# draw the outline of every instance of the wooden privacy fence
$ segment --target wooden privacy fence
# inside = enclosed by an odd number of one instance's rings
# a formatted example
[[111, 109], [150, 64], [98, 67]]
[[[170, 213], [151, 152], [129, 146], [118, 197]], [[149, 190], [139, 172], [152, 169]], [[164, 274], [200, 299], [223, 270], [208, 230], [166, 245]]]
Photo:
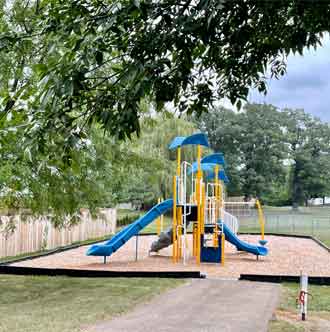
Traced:
[[[45, 216], [36, 217], [32, 216], [12, 215], [13, 216], [4, 215], [0, 215], [0, 257], [15, 256], [21, 254], [52, 249], [74, 243], [74, 242], [101, 237], [110, 234], [114, 234], [116, 230], [116, 209], [100, 209], [97, 217], [93, 219], [89, 211], [85, 210], [81, 211], [80, 220], [77, 224], [70, 226], [64, 226], [60, 228], [56, 228], [51, 222], [49, 217]], [[69, 218], [65, 221], [68, 222]]]

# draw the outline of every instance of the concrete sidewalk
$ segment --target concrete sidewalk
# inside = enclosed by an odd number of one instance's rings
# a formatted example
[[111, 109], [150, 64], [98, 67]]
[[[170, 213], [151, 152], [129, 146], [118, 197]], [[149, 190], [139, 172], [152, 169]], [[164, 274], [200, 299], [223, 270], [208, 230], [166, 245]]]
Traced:
[[163, 294], [155, 298], [148, 303], [139, 305], [131, 312], [116, 318], [108, 322], [104, 322], [87, 329], [88, 332], [166, 332], [172, 331], [181, 332], [191, 332], [195, 331], [208, 332], [266, 332], [269, 320], [270, 320], [278, 302], [280, 289], [278, 285], [273, 284], [238, 281], [217, 280], [204, 279], [206, 280], [193, 280], [186, 284]]

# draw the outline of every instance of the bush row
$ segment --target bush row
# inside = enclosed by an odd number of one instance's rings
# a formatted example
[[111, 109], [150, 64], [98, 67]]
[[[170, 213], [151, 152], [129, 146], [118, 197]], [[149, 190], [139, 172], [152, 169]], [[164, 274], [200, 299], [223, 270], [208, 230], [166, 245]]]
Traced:
[[127, 215], [126, 215], [122, 217], [117, 220], [117, 227], [120, 227], [128, 225], [132, 223], [141, 216], [141, 214], [137, 212], [138, 213]]

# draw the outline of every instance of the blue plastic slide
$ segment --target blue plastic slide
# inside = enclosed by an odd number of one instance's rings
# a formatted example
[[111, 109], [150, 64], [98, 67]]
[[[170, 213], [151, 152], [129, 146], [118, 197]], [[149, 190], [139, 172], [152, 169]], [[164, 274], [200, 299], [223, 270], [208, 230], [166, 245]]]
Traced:
[[109, 256], [116, 251], [122, 246], [131, 238], [139, 233], [139, 231], [147, 226], [154, 220], [164, 213], [169, 210], [173, 207], [173, 199], [168, 199], [158, 204], [152, 208], [144, 215], [131, 224], [124, 228], [108, 241], [102, 244], [97, 244], [90, 247], [87, 252], [87, 255], [98, 256]]
[[253, 245], [248, 243], [241, 240], [231, 231], [229, 227], [224, 224], [223, 225], [223, 230], [225, 235], [225, 239], [235, 246], [239, 250], [245, 251], [254, 254], [258, 256], [265, 256], [268, 254], [268, 250], [266, 247]]

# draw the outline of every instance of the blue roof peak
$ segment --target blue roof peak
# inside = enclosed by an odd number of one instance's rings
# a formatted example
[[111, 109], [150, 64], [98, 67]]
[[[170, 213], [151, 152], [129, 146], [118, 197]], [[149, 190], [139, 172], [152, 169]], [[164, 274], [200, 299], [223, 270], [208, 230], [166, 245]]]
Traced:
[[174, 150], [185, 145], [201, 145], [206, 147], [210, 147], [209, 146], [208, 140], [206, 135], [202, 133], [197, 133], [190, 136], [186, 137], [179, 136], [174, 138], [172, 142], [170, 143], [169, 148], [170, 150]]
[[201, 161], [202, 164], [205, 163], [215, 164], [225, 166], [225, 162], [224, 155], [221, 153], [215, 153], [204, 157]]

